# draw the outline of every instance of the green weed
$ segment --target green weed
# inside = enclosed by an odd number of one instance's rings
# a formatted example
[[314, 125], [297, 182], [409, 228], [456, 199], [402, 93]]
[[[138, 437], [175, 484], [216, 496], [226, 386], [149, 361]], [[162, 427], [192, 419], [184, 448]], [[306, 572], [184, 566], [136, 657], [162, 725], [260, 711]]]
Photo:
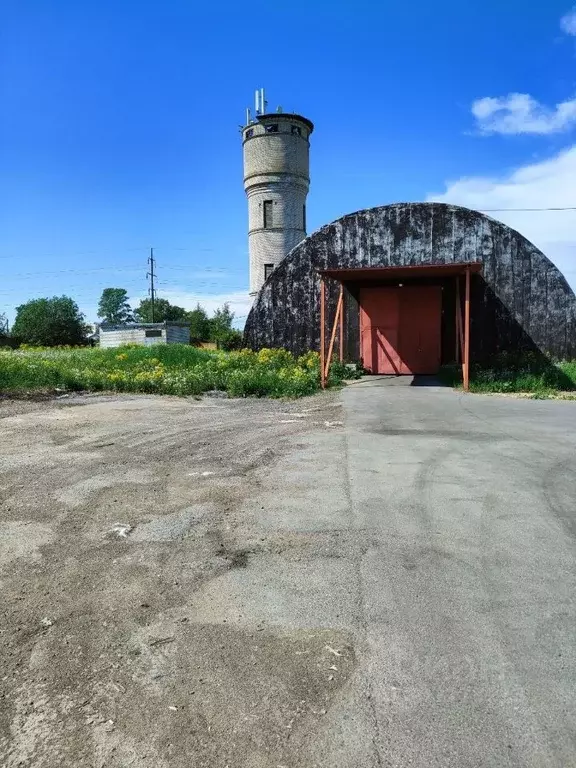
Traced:
[[[470, 391], [481, 393], [530, 393], [534, 399], [546, 399], [560, 392], [576, 391], [576, 361], [550, 361], [540, 355], [532, 353], [516, 354], [504, 353], [495, 357], [490, 366], [472, 365], [470, 373]], [[441, 380], [449, 386], [460, 386], [462, 381], [460, 366], [451, 365], [443, 367], [440, 373]]]
[[[263, 349], [256, 353], [249, 350], [226, 352], [206, 350], [184, 345], [158, 345], [150, 347], [127, 345], [113, 349], [67, 348], [30, 348], [0, 351], [0, 391], [7, 392], [48, 390], [140, 392], [186, 396], [197, 395], [210, 390], [222, 390], [235, 397], [299, 397], [316, 392], [320, 387], [319, 356], [314, 351], [297, 359], [285, 350]], [[355, 374], [336, 363], [331, 369], [328, 384], [334, 387]]]

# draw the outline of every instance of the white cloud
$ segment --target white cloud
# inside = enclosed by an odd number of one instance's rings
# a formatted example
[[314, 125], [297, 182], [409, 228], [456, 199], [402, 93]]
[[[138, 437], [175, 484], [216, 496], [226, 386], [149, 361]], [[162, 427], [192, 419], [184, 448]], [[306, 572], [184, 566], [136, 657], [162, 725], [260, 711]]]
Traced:
[[[476, 120], [476, 125], [482, 133], [512, 135], [524, 134], [547, 135], [567, 131], [576, 125], [576, 97], [561, 102], [552, 107], [543, 104], [529, 94], [513, 92], [501, 97], [493, 97], [489, 96], [477, 99], [472, 104], [471, 110]], [[560, 19], [560, 27], [565, 34], [576, 37], [576, 6], [575, 6]]]
[[[252, 305], [253, 299], [245, 292], [234, 292], [213, 294], [188, 291], [184, 288], [175, 288], [169, 290], [163, 289], [160, 295], [162, 299], [166, 299], [172, 304], [190, 310], [194, 309], [198, 303], [206, 310], [209, 316], [225, 303], [230, 303], [230, 309], [236, 314], [234, 326], [240, 328], [244, 326], [246, 318]], [[147, 298], [147, 295], [142, 295], [129, 300], [133, 307], [138, 305], [141, 299]]]
[[511, 93], [504, 97], [497, 98], [489, 97], [484, 97], [473, 102], [471, 110], [476, 120], [478, 128], [484, 133], [497, 133], [510, 135], [519, 134], [537, 134], [544, 135], [566, 131], [576, 124], [576, 98], [559, 103], [553, 108], [546, 107], [533, 98], [529, 94]]
[[[546, 208], [576, 206], [576, 144], [546, 160], [524, 166], [498, 177], [472, 176], [446, 182], [446, 192], [428, 195], [428, 200], [462, 205], [476, 210], [522, 208]], [[544, 252], [561, 270], [572, 287], [576, 291], [576, 211], [508, 211], [487, 213], [519, 231]]]
[[576, 36], [576, 5], [574, 8], [563, 16], [560, 21], [560, 26], [563, 32], [567, 34], [572, 36]]

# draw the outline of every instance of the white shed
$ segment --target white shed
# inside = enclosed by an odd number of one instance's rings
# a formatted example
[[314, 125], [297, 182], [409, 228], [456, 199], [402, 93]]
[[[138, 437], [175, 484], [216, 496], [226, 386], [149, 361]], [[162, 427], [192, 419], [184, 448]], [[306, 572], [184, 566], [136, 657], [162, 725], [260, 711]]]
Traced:
[[98, 331], [100, 348], [107, 348], [117, 347], [126, 344], [138, 344], [146, 346], [156, 344], [167, 344], [171, 343], [190, 344], [190, 327], [185, 323], [165, 321], [161, 323], [128, 323], [120, 325], [100, 324]]

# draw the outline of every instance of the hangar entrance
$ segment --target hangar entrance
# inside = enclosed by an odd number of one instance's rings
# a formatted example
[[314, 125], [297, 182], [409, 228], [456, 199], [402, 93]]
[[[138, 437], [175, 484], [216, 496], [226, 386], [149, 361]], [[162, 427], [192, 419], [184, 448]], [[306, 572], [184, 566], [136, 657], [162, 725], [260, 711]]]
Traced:
[[402, 286], [392, 287], [362, 287], [359, 294], [360, 316], [360, 343], [361, 357], [366, 370], [374, 374], [435, 374], [439, 371], [441, 358], [441, 328], [442, 288], [436, 285]]
[[[344, 317], [351, 318], [350, 310], [345, 314], [345, 294], [357, 302], [359, 317], [356, 329], [347, 325], [346, 339], [350, 340], [350, 333], [359, 334], [358, 345], [363, 365], [370, 373], [400, 375], [437, 373], [444, 358], [461, 363], [464, 389], [468, 390], [470, 358], [470, 290], [471, 274], [482, 272], [482, 262], [465, 262], [461, 263], [428, 264], [320, 270], [320, 349], [322, 386], [325, 386], [334, 350], [337, 346], [343, 362], [345, 340]], [[333, 316], [329, 305], [335, 300], [334, 289], [339, 283], [339, 293]], [[328, 282], [333, 300], [326, 300]], [[330, 341], [326, 351], [327, 329]], [[328, 321], [332, 326], [331, 333], [327, 327]]]

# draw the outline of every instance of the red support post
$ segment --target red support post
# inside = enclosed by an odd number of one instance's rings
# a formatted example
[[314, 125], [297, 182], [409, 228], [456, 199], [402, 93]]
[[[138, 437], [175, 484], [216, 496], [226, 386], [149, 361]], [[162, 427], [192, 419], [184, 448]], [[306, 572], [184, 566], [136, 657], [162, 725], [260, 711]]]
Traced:
[[340, 318], [340, 326], [339, 349], [339, 359], [342, 364], [344, 361], [344, 285], [345, 284], [341, 283], [340, 292], [341, 311]]
[[462, 354], [462, 343], [461, 320], [461, 310], [460, 287], [460, 276], [455, 277], [456, 283], [455, 317], [455, 360], [457, 365], [460, 363]]
[[320, 361], [321, 383], [322, 390], [324, 389], [326, 384], [325, 373], [325, 279], [323, 275], [321, 275], [320, 282]]
[[328, 354], [325, 364], [325, 379], [327, 379], [329, 374], [330, 364], [331, 364], [333, 351], [338, 324], [341, 318], [343, 297], [341, 291], [338, 302], [329, 345]]
[[464, 351], [463, 374], [463, 383], [464, 391], [469, 391], [469, 374], [470, 352], [470, 269], [466, 267], [465, 303], [464, 330]]

